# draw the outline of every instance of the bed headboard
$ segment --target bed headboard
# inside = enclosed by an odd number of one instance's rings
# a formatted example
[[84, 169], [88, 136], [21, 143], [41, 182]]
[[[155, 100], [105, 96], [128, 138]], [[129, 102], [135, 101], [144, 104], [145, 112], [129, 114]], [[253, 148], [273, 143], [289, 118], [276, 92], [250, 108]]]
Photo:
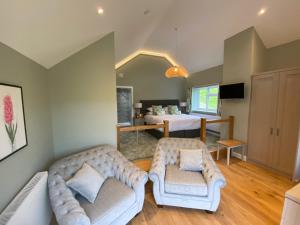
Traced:
[[165, 107], [169, 105], [177, 105], [179, 108], [179, 103], [181, 102], [177, 99], [171, 99], [169, 100], [140, 100], [141, 104], [142, 102], [142, 107], [141, 112], [142, 114], [146, 114], [147, 112], [147, 108], [152, 107], [152, 105], [163, 105], [161, 106]]

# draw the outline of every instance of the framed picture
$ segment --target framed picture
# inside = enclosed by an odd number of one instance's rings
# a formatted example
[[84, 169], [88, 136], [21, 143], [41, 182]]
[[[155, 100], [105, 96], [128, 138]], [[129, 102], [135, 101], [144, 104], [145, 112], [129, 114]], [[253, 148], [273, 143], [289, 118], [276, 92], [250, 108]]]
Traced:
[[27, 144], [27, 138], [25, 120], [23, 100], [22, 88], [18, 86], [0, 83], [0, 161], [1, 161], [28, 145]]

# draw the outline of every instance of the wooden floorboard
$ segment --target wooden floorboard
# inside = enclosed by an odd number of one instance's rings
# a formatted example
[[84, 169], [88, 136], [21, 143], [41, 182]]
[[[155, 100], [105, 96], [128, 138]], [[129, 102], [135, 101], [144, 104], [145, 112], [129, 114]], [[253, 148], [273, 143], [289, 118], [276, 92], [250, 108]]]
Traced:
[[[284, 198], [284, 193], [296, 184], [285, 177], [251, 163], [241, 161], [233, 158], [230, 166], [227, 166], [224, 158], [217, 162], [217, 163], [227, 180], [227, 186], [222, 190], [221, 201], [218, 211], [213, 214], [208, 214], [201, 210], [186, 209], [182, 208], [165, 206], [164, 208], [158, 208], [155, 203], [152, 193], [152, 183], [148, 182], [146, 186], [146, 195], [143, 210], [136, 218], [131, 221], [130, 225], [207, 225], [205, 224], [214, 225], [267, 225], [280, 224], [280, 221]], [[140, 160], [135, 164], [147, 171], [152, 163], [148, 160]]]

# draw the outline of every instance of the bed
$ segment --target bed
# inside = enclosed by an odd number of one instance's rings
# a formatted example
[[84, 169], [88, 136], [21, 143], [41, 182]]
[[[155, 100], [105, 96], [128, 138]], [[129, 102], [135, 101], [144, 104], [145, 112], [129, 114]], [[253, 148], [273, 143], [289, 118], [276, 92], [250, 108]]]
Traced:
[[[204, 117], [208, 119], [208, 120], [213, 119], [218, 119], [221, 117], [201, 114], [195, 114], [187, 115], [189, 114], [173, 115], [163, 115], [159, 116], [155, 115], [147, 115], [147, 108], [152, 107], [152, 105], [161, 105], [165, 107], [169, 105], [177, 105], [179, 109], [179, 100], [141, 100], [142, 106], [141, 112], [144, 116], [146, 124], [156, 124], [163, 123], [163, 120], [169, 120], [169, 133], [170, 137], [192, 138], [200, 136], [200, 119]], [[147, 130], [151, 135], [157, 138], [163, 137], [163, 131], [160, 129]], [[207, 128], [208, 131], [219, 135], [219, 125], [208, 125]]]

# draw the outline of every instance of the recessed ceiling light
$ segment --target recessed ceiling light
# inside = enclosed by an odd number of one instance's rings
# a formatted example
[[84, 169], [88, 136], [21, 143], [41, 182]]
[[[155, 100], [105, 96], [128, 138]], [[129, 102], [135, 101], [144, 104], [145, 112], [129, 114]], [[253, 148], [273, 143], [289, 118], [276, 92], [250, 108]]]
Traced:
[[100, 9], [99, 7], [97, 11], [99, 15], [103, 14], [104, 12], [103, 8], [100, 7]]
[[148, 10], [147, 8], [143, 13], [144, 15], [148, 15], [150, 12], [149, 8]]
[[266, 10], [267, 9], [263, 8], [258, 12], [259, 17], [260, 16], [264, 14], [265, 14]]

